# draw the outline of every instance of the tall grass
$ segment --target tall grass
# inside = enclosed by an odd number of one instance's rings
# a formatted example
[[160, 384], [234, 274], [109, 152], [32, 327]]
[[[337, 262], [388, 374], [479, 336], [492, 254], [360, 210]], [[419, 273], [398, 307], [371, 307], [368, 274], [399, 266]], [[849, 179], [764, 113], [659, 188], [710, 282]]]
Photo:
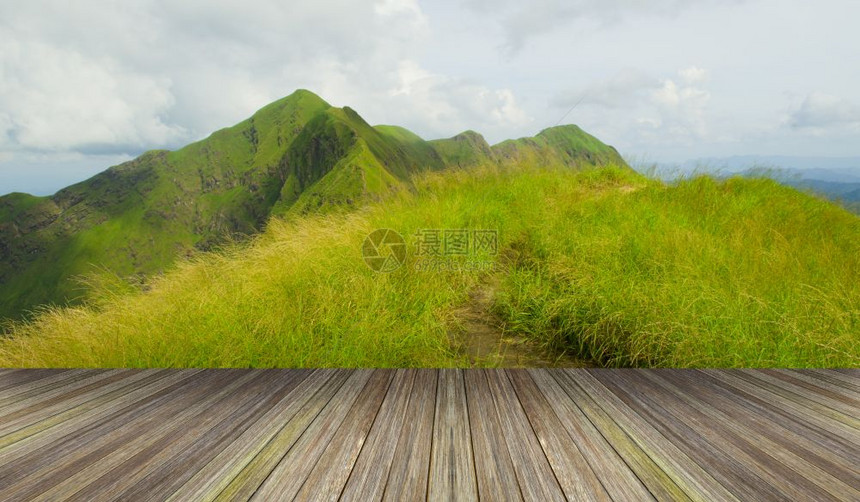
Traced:
[[486, 272], [416, 270], [412, 254], [403, 267], [387, 275], [371, 271], [360, 256], [362, 241], [375, 228], [392, 228], [409, 238], [422, 228], [498, 229], [501, 251], [495, 258], [500, 281], [494, 308], [508, 331], [606, 366], [858, 366], [860, 358], [860, 218], [834, 205], [766, 180], [691, 178], [667, 185], [621, 169], [608, 168], [580, 171], [523, 168], [512, 172], [483, 169], [426, 174], [411, 192], [403, 191], [357, 212], [271, 221], [264, 233], [251, 242], [194, 257], [140, 290], [109, 280], [96, 281], [88, 306], [45, 310], [32, 321], [11, 326], [9, 338], [0, 342], [0, 366], [455, 366], [467, 362], [451, 350], [447, 333], [454, 313]]
[[722, 183], [703, 176], [665, 186], [653, 184], [624, 196], [593, 198], [548, 215], [539, 232], [528, 236], [519, 244], [520, 255], [505, 281], [504, 295], [497, 306], [514, 330], [525, 332], [546, 344], [612, 366], [858, 366], [860, 357], [860, 219], [831, 204], [766, 180], [730, 179]]

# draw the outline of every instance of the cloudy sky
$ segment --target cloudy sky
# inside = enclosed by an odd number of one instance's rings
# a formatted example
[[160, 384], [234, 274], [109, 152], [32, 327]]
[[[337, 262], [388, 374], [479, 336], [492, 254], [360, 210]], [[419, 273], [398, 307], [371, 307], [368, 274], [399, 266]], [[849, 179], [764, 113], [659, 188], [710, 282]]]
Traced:
[[744, 155], [860, 156], [860, 4], [854, 0], [539, 0], [524, 2], [509, 0], [420, 1], [410, 0], [237, 1], [205, 0], [177, 1], [37, 0], [0, 4], [0, 194], [18, 190], [46, 194], [152, 148], [175, 148], [244, 119], [266, 103], [305, 87], [336, 106], [351, 105], [370, 122], [404, 125], [427, 139], [450, 136], [468, 128], [482, 132], [491, 143], [510, 137], [529, 136], [560, 121], [578, 124], [638, 162], [677, 162], [700, 157]]

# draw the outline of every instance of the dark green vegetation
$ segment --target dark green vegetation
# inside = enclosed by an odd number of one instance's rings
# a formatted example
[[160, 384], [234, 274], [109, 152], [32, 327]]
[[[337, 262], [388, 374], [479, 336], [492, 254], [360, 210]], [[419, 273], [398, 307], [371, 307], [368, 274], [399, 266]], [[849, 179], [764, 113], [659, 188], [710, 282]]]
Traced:
[[352, 207], [410, 187], [415, 174], [450, 167], [467, 167], [479, 164], [510, 165], [526, 161], [548, 165], [571, 166], [597, 162], [623, 163], [616, 151], [571, 125], [549, 129], [532, 138], [508, 141], [491, 148], [479, 134], [470, 131], [450, 139], [427, 142], [407, 130], [392, 126], [370, 126], [352, 108], [334, 108], [313, 93], [301, 90], [258, 111], [251, 118], [177, 151], [152, 151], [45, 198], [16, 193], [0, 197], [0, 317], [16, 318], [40, 305], [75, 303], [87, 295], [80, 278], [101, 270], [140, 282], [167, 269], [177, 258], [212, 249], [230, 241], [259, 232], [272, 215], [291, 216]]

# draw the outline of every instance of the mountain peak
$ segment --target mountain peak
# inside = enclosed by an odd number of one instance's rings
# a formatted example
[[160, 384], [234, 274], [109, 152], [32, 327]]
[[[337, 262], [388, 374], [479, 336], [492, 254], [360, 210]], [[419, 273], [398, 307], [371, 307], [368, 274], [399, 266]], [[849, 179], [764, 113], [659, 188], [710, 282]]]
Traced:
[[479, 133], [473, 130], [465, 130], [450, 139], [461, 141], [465, 140], [469, 140], [481, 142], [485, 142], [484, 137]]
[[563, 124], [561, 125], [551, 126], [540, 131], [537, 136], [547, 136], [557, 134], [581, 134], [585, 132], [577, 125], [573, 124]]
[[[467, 168], [483, 165], [576, 165], [614, 163], [625, 165], [615, 151], [573, 125], [546, 129], [536, 137], [510, 141], [491, 147], [479, 133], [469, 130], [447, 139], [428, 141], [398, 126], [371, 126], [351, 107], [334, 107], [307, 89], [300, 89], [260, 109], [252, 117], [175, 151], [152, 151], [58, 192], [52, 197], [39, 198], [18, 194], [0, 198], [0, 317], [16, 317], [38, 304], [70, 302], [78, 296], [76, 277], [91, 272], [94, 261], [119, 276], [144, 276], [160, 272], [178, 256], [208, 249], [236, 236], [258, 233], [272, 215], [297, 214], [359, 204], [410, 184], [414, 174], [451, 167]], [[126, 256], [114, 250], [134, 250]]]
[[312, 101], [321, 102], [327, 104], [320, 96], [309, 90], [299, 88], [294, 91], [290, 94], [277, 101]]
[[466, 130], [450, 138], [431, 141], [430, 143], [434, 146], [439, 155], [447, 165], [462, 167], [468, 167], [476, 165], [495, 162], [496, 160], [491, 148], [482, 135], [472, 130]]
[[252, 116], [256, 118], [270, 114], [277, 114], [292, 113], [298, 110], [308, 110], [314, 113], [331, 107], [331, 105], [313, 92], [303, 89], [297, 89], [296, 91], [263, 107]]

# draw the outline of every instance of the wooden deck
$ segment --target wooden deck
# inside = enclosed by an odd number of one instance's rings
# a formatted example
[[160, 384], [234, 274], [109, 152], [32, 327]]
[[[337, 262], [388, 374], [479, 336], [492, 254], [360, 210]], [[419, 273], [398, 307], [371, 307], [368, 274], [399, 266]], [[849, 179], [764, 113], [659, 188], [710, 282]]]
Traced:
[[860, 370], [226, 370], [0, 370], [0, 500], [359, 500], [653, 500], [860, 500]]

